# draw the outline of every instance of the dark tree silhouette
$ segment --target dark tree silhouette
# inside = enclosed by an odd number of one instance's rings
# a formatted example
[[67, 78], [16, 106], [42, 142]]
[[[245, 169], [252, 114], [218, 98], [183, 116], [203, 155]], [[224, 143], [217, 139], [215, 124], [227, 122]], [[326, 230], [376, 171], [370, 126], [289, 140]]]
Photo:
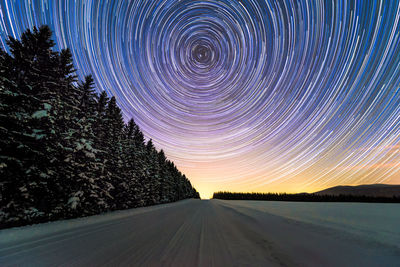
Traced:
[[95, 94], [93, 77], [87, 76], [84, 81], [78, 81], [74, 70], [71, 53], [68, 49], [59, 52], [52, 50], [55, 44], [51, 39], [51, 31], [47, 25], [23, 32], [20, 40], [9, 37], [8, 43], [10, 54], [0, 49], [0, 228], [16, 226], [65, 218], [85, 216], [118, 209], [123, 209], [169, 202], [199, 196], [186, 177], [165, 156], [164, 152], [156, 150], [151, 139], [146, 144], [143, 134], [132, 118], [126, 125], [115, 97], [108, 98], [107, 93]]
[[325, 195], [302, 193], [297, 194], [275, 193], [249, 193], [227, 192], [216, 192], [212, 195], [214, 199], [235, 200], [254, 200], [277, 201], [286, 201], [309, 202], [368, 202], [391, 203], [400, 203], [400, 198], [395, 196], [391, 197], [376, 197], [368, 196], [346, 195]]

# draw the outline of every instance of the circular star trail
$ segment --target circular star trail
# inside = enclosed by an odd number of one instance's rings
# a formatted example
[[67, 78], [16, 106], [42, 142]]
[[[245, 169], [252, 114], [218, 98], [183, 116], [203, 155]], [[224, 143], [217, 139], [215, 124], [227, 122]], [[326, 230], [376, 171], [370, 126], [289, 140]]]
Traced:
[[8, 35], [18, 37], [27, 28], [47, 23], [53, 30], [58, 48], [71, 48], [78, 75], [93, 74], [99, 91], [106, 90], [109, 95], [115, 95], [127, 119], [133, 117], [144, 131], [189, 177], [200, 190], [215, 189], [267, 190], [275, 187], [282, 191], [310, 190], [331, 185], [388, 182], [400, 183], [398, 172], [400, 165], [399, 147], [400, 135], [400, 3], [396, 1], [280, 1], [247, 0], [239, 1], [138, 1], [82, 1], [21, 1], [1, 0], [0, 31], [2, 48], [7, 49], [5, 42]]

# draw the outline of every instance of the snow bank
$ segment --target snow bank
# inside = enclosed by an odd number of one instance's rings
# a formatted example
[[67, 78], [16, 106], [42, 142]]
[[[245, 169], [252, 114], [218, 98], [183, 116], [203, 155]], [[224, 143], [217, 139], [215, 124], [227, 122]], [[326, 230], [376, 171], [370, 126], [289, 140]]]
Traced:
[[73, 219], [56, 221], [45, 223], [0, 230], [0, 248], [4, 247], [8, 245], [31, 239], [35, 239], [43, 236], [47, 236], [68, 230], [72, 230], [84, 226], [94, 225], [100, 223], [111, 221], [149, 212], [174, 206], [184, 204], [192, 200], [182, 200], [182, 201], [171, 203], [125, 210], [111, 212], [103, 214]]

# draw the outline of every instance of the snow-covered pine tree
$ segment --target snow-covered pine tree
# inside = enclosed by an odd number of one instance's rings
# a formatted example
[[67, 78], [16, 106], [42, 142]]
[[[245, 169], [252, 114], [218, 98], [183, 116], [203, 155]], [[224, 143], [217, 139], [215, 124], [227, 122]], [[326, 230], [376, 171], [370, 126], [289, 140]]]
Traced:
[[93, 128], [95, 136], [94, 146], [96, 150], [96, 162], [99, 164], [100, 168], [95, 174], [98, 179], [100, 185], [102, 190], [106, 197], [105, 199], [106, 205], [108, 210], [111, 210], [114, 205], [114, 200], [111, 193], [114, 189], [112, 182], [112, 175], [107, 167], [108, 161], [110, 156], [108, 152], [108, 132], [109, 130], [107, 125], [108, 119], [106, 113], [109, 100], [106, 92], [102, 91], [99, 96], [96, 97], [95, 119], [94, 121]]
[[[51, 32], [48, 27], [44, 26], [39, 29], [28, 30], [22, 34], [21, 41], [11, 38], [7, 41], [11, 53], [4, 62], [3, 68], [8, 68], [8, 89], [12, 90], [15, 95], [11, 103], [12, 111], [17, 121], [14, 126], [19, 127], [11, 131], [11, 143], [9, 147], [16, 151], [10, 150], [13, 156], [17, 158], [21, 164], [18, 170], [8, 169], [16, 174], [14, 185], [15, 193], [14, 199], [5, 205], [11, 214], [10, 220], [22, 223], [29, 221], [38, 221], [47, 220], [47, 214], [51, 206], [46, 203], [46, 197], [52, 198], [52, 193], [50, 189], [55, 179], [48, 179], [55, 174], [51, 170], [53, 149], [50, 144], [55, 141], [54, 119], [51, 115], [52, 102], [57, 81], [57, 75], [54, 65], [58, 58], [58, 53], [52, 51], [54, 43], [50, 38]], [[11, 165], [7, 168], [16, 168]], [[10, 129], [9, 125], [5, 126]]]
[[2, 50], [0, 50], [0, 207], [0, 221], [5, 225], [9, 225], [16, 223], [20, 220], [19, 215], [26, 209], [25, 200], [29, 195], [23, 195], [20, 190], [25, 184], [24, 179], [25, 175], [23, 158], [29, 155], [28, 151], [24, 151], [23, 136], [24, 122], [25, 118], [30, 118], [31, 114], [27, 111], [25, 106], [29, 100], [29, 97], [23, 95], [14, 79], [12, 79], [14, 72], [14, 61], [12, 57]]
[[103, 184], [98, 175], [102, 167], [102, 162], [96, 161], [96, 155], [97, 151], [94, 147], [95, 137], [93, 129], [93, 125], [96, 119], [96, 106], [95, 95], [93, 85], [93, 80], [91, 76], [87, 76], [84, 82], [75, 87], [76, 95], [76, 105], [71, 111], [69, 121], [70, 126], [64, 133], [64, 140], [66, 140], [67, 146], [64, 150], [65, 159], [64, 160], [67, 164], [64, 172], [65, 176], [66, 199], [64, 200], [67, 216], [75, 217], [78, 215], [88, 215], [95, 214], [106, 211], [108, 208], [107, 200], [108, 192], [103, 190]]
[[146, 173], [147, 177], [146, 181], [149, 183], [148, 190], [148, 194], [149, 198], [147, 198], [147, 201], [148, 205], [152, 205], [160, 203], [160, 181], [159, 172], [160, 168], [159, 163], [157, 157], [157, 152], [153, 144], [152, 139], [149, 139], [146, 145]]
[[142, 191], [142, 186], [139, 182], [139, 177], [140, 173], [138, 169], [140, 163], [139, 160], [139, 156], [138, 152], [139, 150], [136, 146], [134, 136], [137, 126], [132, 118], [128, 123], [123, 129], [122, 148], [123, 153], [122, 157], [123, 163], [123, 182], [119, 185], [115, 186], [118, 190], [116, 197], [117, 206], [119, 210], [120, 209], [136, 207], [141, 205]]
[[140, 187], [138, 190], [141, 197], [138, 199], [137, 206], [145, 206], [149, 202], [150, 196], [149, 197], [151, 183], [150, 185], [149, 177], [147, 169], [147, 165], [146, 148], [145, 144], [144, 135], [137, 124], [134, 131], [133, 140], [136, 148], [135, 155], [135, 171]]
[[160, 202], [162, 203], [166, 203], [171, 201], [170, 197], [171, 183], [170, 181], [171, 177], [169, 171], [168, 173], [167, 164], [167, 160], [164, 151], [161, 149], [158, 153], [158, 160], [160, 168], [160, 174], [159, 172], [160, 182], [160, 192], [159, 190], [160, 196]]
[[110, 101], [108, 103], [105, 113], [105, 121], [104, 126], [106, 127], [105, 142], [105, 149], [107, 153], [107, 159], [105, 163], [105, 167], [107, 171], [111, 176], [109, 176], [110, 182], [113, 186], [113, 188], [111, 191], [111, 195], [114, 199], [112, 208], [117, 208], [117, 202], [115, 198], [121, 190], [124, 190], [123, 172], [122, 149], [122, 141], [124, 124], [120, 108], [117, 106], [115, 97], [111, 97]]

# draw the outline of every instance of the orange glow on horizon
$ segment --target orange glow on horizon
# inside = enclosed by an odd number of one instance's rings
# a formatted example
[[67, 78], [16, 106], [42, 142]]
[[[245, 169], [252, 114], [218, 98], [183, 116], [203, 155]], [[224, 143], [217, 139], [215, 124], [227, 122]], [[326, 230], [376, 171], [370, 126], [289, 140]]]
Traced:
[[[310, 180], [311, 174], [307, 175], [301, 175], [289, 177], [283, 182], [277, 181], [263, 184], [263, 185], [252, 183], [252, 181], [259, 181], [260, 179], [264, 179], [268, 182], [268, 179], [263, 176], [254, 177], [248, 176], [244, 176], [240, 179], [234, 180], [229, 180], [229, 173], [222, 171], [215, 171], [214, 174], [207, 171], [207, 179], [206, 180], [203, 171], [198, 172], [192, 169], [179, 168], [185, 173], [199, 193], [202, 199], [208, 199], [212, 198], [214, 192], [222, 191], [239, 192], [247, 192], [251, 193], [255, 192], [264, 193], [310, 193], [326, 189], [330, 187], [341, 185], [355, 185], [379, 183], [392, 184], [400, 184], [400, 175], [394, 175], [384, 181], [377, 181], [360, 178], [358, 183], [346, 183], [332, 179], [341, 170], [331, 171], [333, 172], [329, 178], [333, 181], [329, 183], [325, 182], [326, 177], [320, 182], [317, 182], [309, 184], [305, 183]], [[376, 166], [376, 171], [382, 170], [382, 165]], [[351, 170], [356, 171], [362, 169], [360, 168], [354, 168]], [[389, 164], [385, 167], [393, 167], [393, 164]], [[367, 168], [371, 169], [372, 167]]]

